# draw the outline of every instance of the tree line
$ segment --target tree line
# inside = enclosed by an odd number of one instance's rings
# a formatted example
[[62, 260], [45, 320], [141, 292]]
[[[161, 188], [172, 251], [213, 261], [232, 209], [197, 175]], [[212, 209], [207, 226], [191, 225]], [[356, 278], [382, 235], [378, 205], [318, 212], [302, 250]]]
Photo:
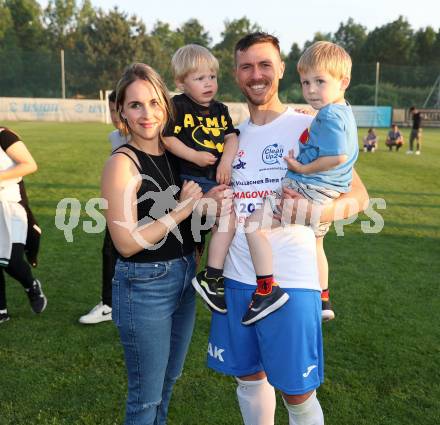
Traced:
[[[60, 97], [60, 49], [65, 50], [66, 89], [68, 97], [96, 97], [98, 90], [112, 88], [127, 64], [136, 61], [148, 63], [162, 75], [171, 90], [175, 88], [170, 68], [170, 59], [175, 50], [186, 43], [196, 43], [211, 49], [220, 62], [219, 83], [219, 95], [223, 101], [243, 101], [232, 77], [234, 46], [237, 40], [247, 33], [261, 29], [260, 25], [245, 18], [225, 21], [220, 41], [214, 44], [208, 30], [196, 19], [189, 19], [176, 29], [172, 29], [167, 22], [157, 21], [149, 31], [139, 17], [128, 14], [116, 7], [108, 11], [93, 7], [90, 0], [83, 0], [80, 4], [73, 0], [51, 0], [43, 10], [36, 0], [0, 0], [0, 96]], [[312, 43], [319, 40], [328, 40], [342, 45], [353, 58], [352, 82], [347, 95], [352, 104], [374, 104], [376, 62], [380, 62], [380, 75], [379, 104], [403, 107], [413, 104], [421, 106], [440, 72], [440, 30], [429, 27], [414, 30], [405, 18], [401, 16], [394, 21], [369, 31], [351, 18], [341, 23], [335, 33], [318, 32], [302, 46], [293, 41], [290, 51], [282, 54], [286, 64], [286, 72], [280, 88], [282, 101], [303, 103], [296, 67], [299, 56]]]

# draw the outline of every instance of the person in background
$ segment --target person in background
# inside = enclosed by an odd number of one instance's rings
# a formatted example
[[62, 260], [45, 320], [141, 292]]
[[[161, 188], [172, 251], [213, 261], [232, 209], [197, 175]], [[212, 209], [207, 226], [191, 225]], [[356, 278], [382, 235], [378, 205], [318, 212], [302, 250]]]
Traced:
[[409, 111], [413, 122], [411, 131], [409, 139], [409, 150], [405, 153], [409, 154], [413, 154], [414, 140], [416, 140], [416, 148], [415, 155], [421, 155], [422, 135], [422, 119], [421, 112], [417, 110], [415, 106], [412, 106]]
[[[79, 323], [84, 324], [95, 324], [107, 321], [111, 321], [112, 303], [112, 281], [117, 257], [117, 253], [112, 242], [107, 225], [106, 227], [102, 250], [102, 278], [101, 301], [86, 314], [79, 318]], [[125, 135], [120, 131], [121, 124], [116, 107], [116, 91], [113, 89], [108, 98], [108, 103], [112, 124], [116, 129], [109, 134], [108, 138], [111, 145], [111, 152], [129, 142], [129, 135]]]
[[390, 152], [391, 152], [393, 147], [395, 147], [397, 152], [400, 149], [404, 142], [403, 137], [400, 132], [398, 127], [397, 124], [393, 123], [392, 125], [392, 129], [388, 132], [387, 138], [385, 143], [388, 147]]
[[130, 139], [130, 134], [124, 134], [121, 130], [121, 123], [118, 112], [116, 108], [116, 92], [117, 91], [113, 90], [108, 97], [108, 101], [110, 116], [112, 123], [115, 128], [109, 135], [108, 137], [111, 144], [111, 150], [113, 151], [119, 147], [127, 143]]
[[375, 132], [374, 128], [369, 128], [369, 129], [366, 136], [364, 137], [363, 142], [363, 148], [364, 152], [370, 152], [374, 153], [377, 148], [378, 142], [378, 138]]
[[0, 323], [7, 322], [10, 318], [7, 307], [4, 271], [20, 283], [24, 288], [34, 313], [40, 313], [44, 311], [47, 305], [47, 299], [42, 290], [41, 283], [33, 275], [29, 264], [25, 259], [25, 247], [28, 234], [28, 220], [25, 207], [21, 204], [22, 198], [20, 191], [20, 184], [23, 176], [33, 173], [37, 170], [37, 166], [32, 156], [18, 135], [8, 128], [0, 127]]

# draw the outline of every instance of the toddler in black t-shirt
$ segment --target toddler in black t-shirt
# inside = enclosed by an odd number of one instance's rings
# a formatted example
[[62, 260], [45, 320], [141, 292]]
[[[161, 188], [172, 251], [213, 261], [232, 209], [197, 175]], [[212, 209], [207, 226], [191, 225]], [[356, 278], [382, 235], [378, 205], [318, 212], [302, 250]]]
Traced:
[[[172, 59], [171, 63], [176, 85], [182, 93], [173, 98], [176, 116], [164, 131], [164, 142], [167, 149], [182, 160], [180, 172], [182, 180], [193, 180], [200, 185], [204, 194], [218, 184], [230, 184], [233, 161], [238, 149], [237, 131], [234, 127], [226, 105], [214, 100], [218, 87], [217, 83], [218, 61], [209, 50], [199, 45], [189, 44], [177, 50]], [[223, 267], [226, 256], [235, 231], [235, 214], [232, 212], [228, 225], [228, 230], [219, 232], [217, 226], [213, 227], [211, 240], [208, 250], [207, 268], [199, 273], [193, 280], [193, 285], [209, 306], [217, 311], [225, 313], [226, 309], [224, 298]]]

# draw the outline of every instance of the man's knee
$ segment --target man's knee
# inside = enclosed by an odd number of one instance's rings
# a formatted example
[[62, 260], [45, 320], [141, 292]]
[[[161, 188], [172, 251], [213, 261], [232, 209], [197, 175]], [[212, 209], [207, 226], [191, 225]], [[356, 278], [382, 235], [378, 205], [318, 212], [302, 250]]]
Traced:
[[306, 393], [299, 395], [290, 395], [283, 393], [283, 397], [284, 399], [288, 404], [295, 405], [301, 404], [305, 402], [314, 392], [314, 390], [313, 390]]
[[255, 374], [243, 376], [237, 377], [242, 381], [257, 381], [266, 378], [266, 375], [264, 371], [262, 371], [255, 373]]
[[324, 425], [324, 418], [322, 409], [316, 396], [315, 390], [302, 395], [294, 396], [284, 394], [284, 403], [289, 415], [289, 423], [297, 425]]

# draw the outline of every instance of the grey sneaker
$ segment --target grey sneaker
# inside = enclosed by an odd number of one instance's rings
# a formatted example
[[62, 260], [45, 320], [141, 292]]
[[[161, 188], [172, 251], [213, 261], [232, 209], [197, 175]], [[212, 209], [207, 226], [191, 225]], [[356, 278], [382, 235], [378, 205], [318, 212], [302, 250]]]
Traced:
[[41, 313], [46, 308], [47, 304], [47, 299], [44, 294], [42, 290], [41, 283], [36, 279], [35, 279], [31, 288], [26, 291], [28, 296], [31, 307], [34, 313]]

